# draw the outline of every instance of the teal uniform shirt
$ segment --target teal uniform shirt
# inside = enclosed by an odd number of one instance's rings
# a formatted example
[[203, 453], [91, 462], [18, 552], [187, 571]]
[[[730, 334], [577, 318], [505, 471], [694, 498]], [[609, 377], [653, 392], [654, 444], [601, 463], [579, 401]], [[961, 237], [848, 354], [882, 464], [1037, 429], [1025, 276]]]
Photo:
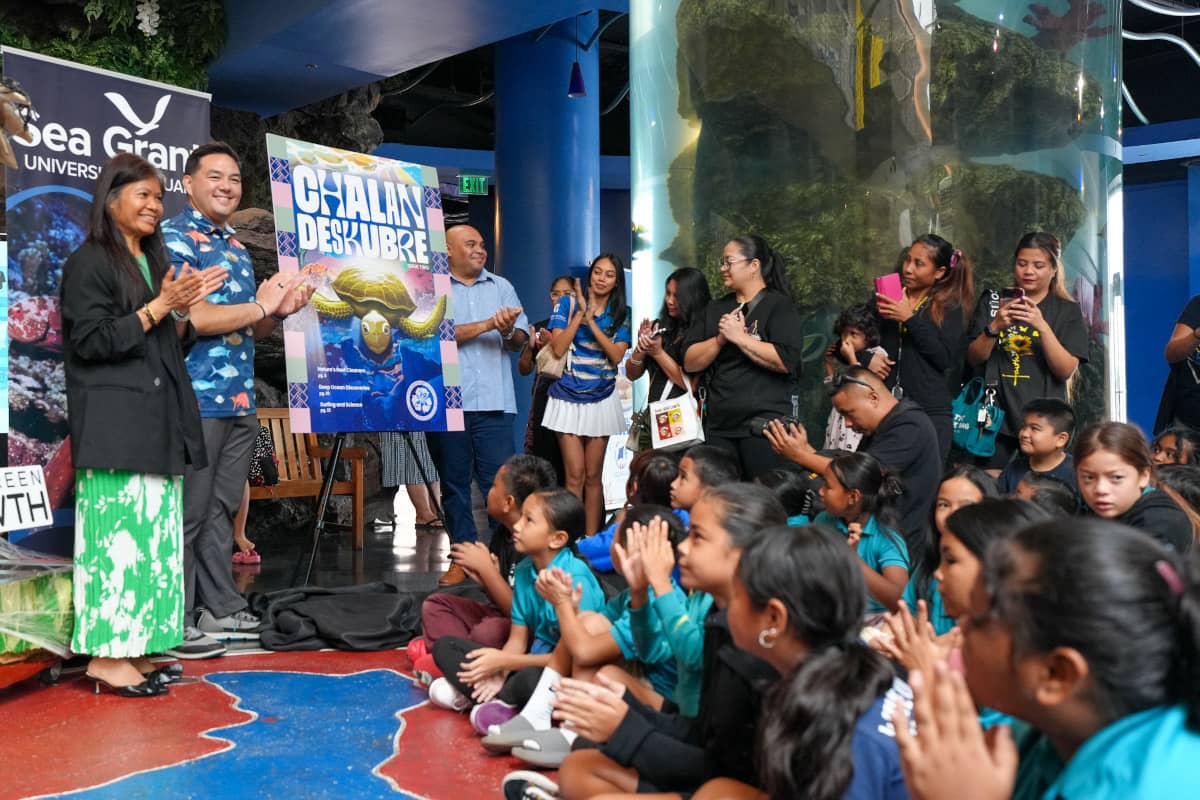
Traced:
[[703, 675], [703, 664], [705, 629], [704, 622], [713, 604], [713, 597], [707, 593], [695, 591], [686, 594], [677, 585], [673, 591], [660, 597], [654, 597], [643, 607], [631, 610], [630, 616], [632, 633], [640, 651], [653, 652], [665, 646], [673, 656], [676, 670], [675, 694], [669, 695], [685, 717], [697, 715]]
[[[613, 623], [610, 632], [621, 651], [624, 658], [640, 662], [645, 669], [645, 674], [656, 692], [665, 697], [673, 697], [677, 683], [677, 669], [673, 653], [656, 624], [648, 636], [639, 637], [634, 634], [629, 590], [626, 589], [610, 600], [604, 614]], [[652, 587], [648, 591], [650, 602], [654, 601], [654, 593]]]
[[[511, 623], [528, 627], [533, 640], [538, 640], [553, 648], [561, 636], [556, 613], [552, 605], [539, 596], [535, 589], [537, 570], [530, 558], [526, 557], [517, 566], [514, 573], [511, 612]], [[604, 594], [597, 580], [585, 561], [576, 556], [569, 548], [563, 548], [546, 567], [559, 567], [570, 574], [575, 584], [583, 587], [579, 610], [602, 613], [605, 608]]]
[[1186, 711], [1178, 706], [1153, 708], [1130, 715], [1107, 726], [1088, 739], [1065, 766], [1047, 738], [1038, 731], [1027, 727], [1016, 737], [1020, 756], [1020, 764], [1012, 798], [1016, 800], [1156, 800], [1168, 798], [1200, 798], [1200, 734], [1185, 728]]
[[[940, 636], [948, 632], [956, 626], [956, 619], [946, 614], [941, 596], [937, 579], [933, 578], [929, 583], [926, 600], [928, 608], [930, 621], [937, 635]], [[903, 593], [902, 598], [915, 617], [917, 613], [918, 596], [916, 587], [917, 577], [913, 576], [910, 580]]]
[[[907, 571], [909, 567], [909, 558], [905, 542], [897, 533], [882, 525], [872, 515], [862, 527], [862, 534], [857, 545], [857, 554], [871, 569], [882, 574], [883, 568], [889, 566], [900, 566]], [[837, 530], [848, 537], [849, 533], [848, 526], [841, 519], [823, 511], [810, 521], [815, 524], [824, 524]], [[872, 596], [868, 595], [867, 602], [867, 614], [883, 613], [888, 610]], [[808, 524], [808, 520], [802, 516], [789, 519], [789, 524]], [[798, 523], [792, 523], [790, 519], [797, 519]]]

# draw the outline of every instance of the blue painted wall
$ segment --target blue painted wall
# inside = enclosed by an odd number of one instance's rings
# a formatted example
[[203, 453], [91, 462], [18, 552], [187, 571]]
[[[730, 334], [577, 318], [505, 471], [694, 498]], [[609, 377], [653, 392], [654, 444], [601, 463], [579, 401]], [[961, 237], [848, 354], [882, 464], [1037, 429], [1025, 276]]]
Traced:
[[1188, 254], [1188, 183], [1185, 179], [1127, 186], [1125, 190], [1125, 298], [1126, 354], [1129, 420], [1149, 432], [1152, 428], [1163, 385], [1168, 369], [1162, 353], [1176, 318], [1190, 297]]

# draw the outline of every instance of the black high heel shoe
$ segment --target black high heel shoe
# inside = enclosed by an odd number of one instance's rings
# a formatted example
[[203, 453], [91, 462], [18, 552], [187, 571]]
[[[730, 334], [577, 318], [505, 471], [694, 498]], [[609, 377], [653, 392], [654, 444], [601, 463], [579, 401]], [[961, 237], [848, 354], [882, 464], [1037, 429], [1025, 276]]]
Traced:
[[183, 668], [181, 664], [177, 663], [173, 663], [144, 674], [144, 676], [149, 683], [167, 686], [171, 684], [180, 682], [183, 677]]
[[103, 687], [120, 697], [150, 697], [168, 694], [168, 688], [166, 684], [147, 679], [138, 684], [126, 686], [115, 686], [103, 679], [87, 674], [87, 678], [94, 682], [94, 693], [100, 695]]

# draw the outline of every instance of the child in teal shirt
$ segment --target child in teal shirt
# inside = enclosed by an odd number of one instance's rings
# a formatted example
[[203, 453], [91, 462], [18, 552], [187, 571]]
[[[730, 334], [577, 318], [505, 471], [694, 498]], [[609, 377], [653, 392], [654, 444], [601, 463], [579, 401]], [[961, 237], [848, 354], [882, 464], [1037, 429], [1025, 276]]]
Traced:
[[857, 551], [868, 590], [867, 615], [876, 615], [895, 609], [908, 581], [909, 559], [905, 541], [886, 523], [890, 518], [892, 504], [902, 491], [902, 485], [896, 477], [889, 474], [875, 458], [866, 453], [855, 452], [833, 458], [823, 472], [824, 486], [818, 491], [826, 509], [812, 519], [813, 523], [827, 525], [838, 530]]

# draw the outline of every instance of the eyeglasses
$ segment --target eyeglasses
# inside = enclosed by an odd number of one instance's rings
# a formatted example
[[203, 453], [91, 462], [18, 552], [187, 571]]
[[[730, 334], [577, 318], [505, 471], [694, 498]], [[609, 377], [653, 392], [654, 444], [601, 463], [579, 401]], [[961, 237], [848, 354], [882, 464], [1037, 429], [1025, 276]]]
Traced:
[[721, 267], [730, 268], [737, 263], [751, 261], [752, 259], [747, 258], [733, 259], [726, 257], [718, 260], [718, 266]]

